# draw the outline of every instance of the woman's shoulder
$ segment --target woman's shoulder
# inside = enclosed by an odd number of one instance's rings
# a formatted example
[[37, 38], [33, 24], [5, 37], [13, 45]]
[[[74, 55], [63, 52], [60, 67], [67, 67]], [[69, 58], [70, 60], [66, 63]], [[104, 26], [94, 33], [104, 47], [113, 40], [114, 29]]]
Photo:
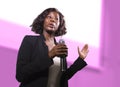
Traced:
[[37, 39], [39, 36], [37, 35], [25, 35], [23, 39], [23, 42], [34, 43]]
[[40, 36], [36, 35], [26, 35], [25, 34], [24, 39], [36, 39]]

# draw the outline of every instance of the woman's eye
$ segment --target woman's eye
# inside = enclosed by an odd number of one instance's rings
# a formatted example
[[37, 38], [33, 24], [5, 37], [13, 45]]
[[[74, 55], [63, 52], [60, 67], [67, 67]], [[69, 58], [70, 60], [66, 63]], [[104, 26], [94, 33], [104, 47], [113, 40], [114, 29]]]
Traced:
[[51, 18], [51, 16], [47, 16], [47, 18]]
[[55, 19], [58, 20], [58, 18]]

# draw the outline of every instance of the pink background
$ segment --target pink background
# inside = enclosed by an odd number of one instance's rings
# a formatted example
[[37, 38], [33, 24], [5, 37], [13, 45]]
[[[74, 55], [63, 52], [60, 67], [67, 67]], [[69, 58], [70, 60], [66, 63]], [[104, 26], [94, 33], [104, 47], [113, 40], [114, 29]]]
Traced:
[[[100, 46], [100, 50], [97, 49], [93, 47], [91, 47], [89, 48], [93, 51], [87, 56], [89, 57], [85, 60], [89, 63], [94, 63], [92, 64], [98, 67], [92, 67], [88, 65], [87, 67], [77, 73], [73, 78], [69, 80], [69, 87], [120, 87], [120, 68], [119, 70], [120, 62], [120, 57], [119, 53], [120, 45], [120, 38], [119, 40], [120, 34], [119, 35], [120, 29], [120, 10], [119, 12], [120, 5], [119, 7], [120, 1], [118, 0], [103, 0], [102, 7], [102, 18], [101, 33]], [[18, 49], [23, 38], [25, 34], [33, 34], [30, 30], [26, 28], [19, 25], [2, 20], [0, 20], [0, 87], [18, 87], [19, 83], [16, 81], [15, 76], [16, 61]], [[66, 41], [69, 47], [70, 47], [69, 52], [68, 60], [69, 66], [74, 61], [77, 55], [77, 51], [75, 52], [76, 49], [73, 47], [79, 44], [80, 44], [81, 47], [83, 45], [79, 43], [77, 43], [67, 39]], [[100, 58], [99, 63], [96, 64], [96, 62], [94, 58], [97, 57], [94, 55], [99, 55]], [[97, 54], [94, 54], [94, 50]], [[96, 52], [98, 50], [100, 52]], [[93, 60], [88, 60], [91, 59]], [[99, 68], [98, 66], [99, 64]]]

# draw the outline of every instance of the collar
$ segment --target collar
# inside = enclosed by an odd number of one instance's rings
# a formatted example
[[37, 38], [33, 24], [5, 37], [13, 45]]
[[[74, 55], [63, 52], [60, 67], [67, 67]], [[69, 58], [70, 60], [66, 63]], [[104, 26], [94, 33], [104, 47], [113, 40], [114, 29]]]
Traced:
[[[40, 36], [43, 41], [45, 42], [46, 40], [43, 34], [40, 35]], [[54, 39], [54, 43], [57, 44], [58, 44], [55, 38]]]

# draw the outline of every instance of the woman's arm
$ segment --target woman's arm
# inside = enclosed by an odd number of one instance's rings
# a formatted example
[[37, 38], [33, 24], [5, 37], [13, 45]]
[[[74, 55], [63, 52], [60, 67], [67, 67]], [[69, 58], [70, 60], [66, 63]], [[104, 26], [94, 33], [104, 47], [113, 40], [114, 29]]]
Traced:
[[85, 67], [87, 64], [84, 60], [86, 57], [89, 51], [88, 49], [88, 45], [86, 43], [82, 49], [81, 51], [78, 46], [78, 52], [79, 56], [75, 62], [69, 67], [71, 68], [69, 68], [64, 72], [63, 73], [62, 78], [65, 79], [69, 80], [75, 73]]
[[[39, 77], [45, 74], [46, 71], [50, 65], [52, 65], [53, 62], [48, 58], [48, 55], [46, 55], [38, 56], [37, 53], [34, 57], [34, 59], [35, 57], [34, 61], [30, 61], [30, 60], [32, 57], [35, 47], [37, 38], [33, 37], [35, 38], [31, 38], [30, 36], [27, 36], [24, 38], [19, 50], [18, 55], [16, 71], [16, 78], [19, 82], [23, 82], [31, 80]], [[43, 57], [41, 58], [36, 58], [37, 57]], [[41, 48], [40, 50], [42, 50]], [[43, 64], [44, 62], [44, 66]]]
[[63, 71], [62, 77], [62, 81], [64, 79], [68, 80], [78, 71], [84, 68], [87, 64], [82, 58], [78, 57], [74, 63], [64, 72]]

